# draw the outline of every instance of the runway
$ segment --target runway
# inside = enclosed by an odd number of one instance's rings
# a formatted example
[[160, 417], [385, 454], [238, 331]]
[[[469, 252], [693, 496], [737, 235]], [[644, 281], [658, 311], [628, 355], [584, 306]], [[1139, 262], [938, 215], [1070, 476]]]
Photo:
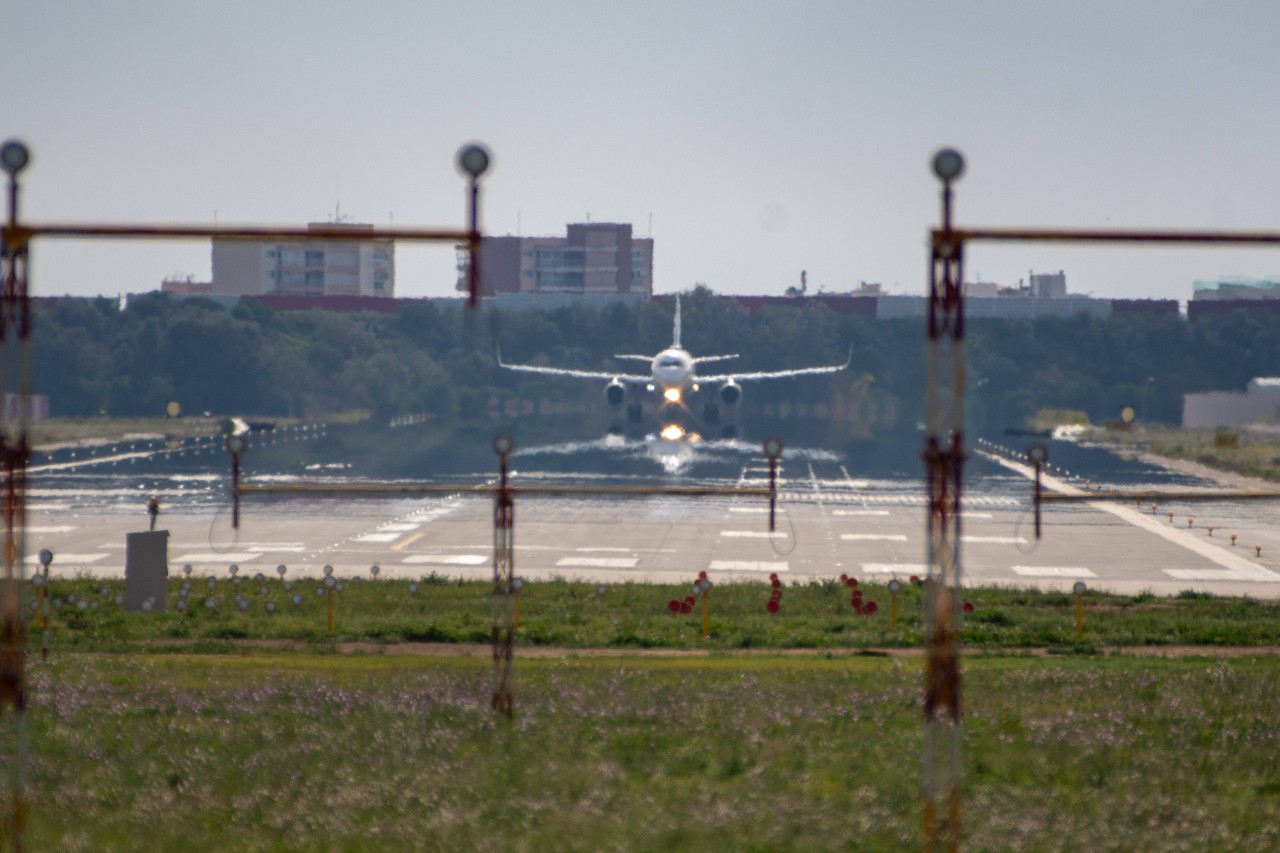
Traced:
[[[531, 580], [561, 577], [602, 582], [688, 582], [702, 570], [719, 580], [763, 579], [773, 571], [790, 583], [849, 574], [869, 581], [927, 575], [923, 485], [912, 479], [863, 479], [839, 462], [783, 458], [777, 531], [767, 531], [768, 502], [752, 497], [519, 498], [515, 513], [516, 573]], [[1188, 589], [1268, 599], [1280, 596], [1280, 527], [1269, 520], [1273, 505], [1224, 504], [1147, 507], [1084, 505], [1046, 510], [1043, 539], [1035, 541], [1029, 509], [1030, 488], [1012, 456], [1003, 463], [993, 449], [971, 460], [962, 517], [962, 571], [965, 585], [1068, 589], [1080, 579], [1093, 588], [1128, 594], [1172, 595]], [[196, 487], [168, 489], [157, 528], [168, 530], [171, 576], [190, 563], [196, 576], [224, 575], [233, 563], [244, 573], [274, 575], [281, 564], [289, 577], [315, 577], [329, 564], [339, 576], [368, 576], [376, 563], [382, 578], [417, 578], [433, 572], [453, 577], [488, 578], [492, 573], [493, 503], [487, 496], [448, 495], [426, 499], [252, 498], [242, 503], [240, 531], [233, 531], [217, 477], [197, 474]], [[123, 577], [126, 533], [148, 529], [143, 487], [104, 508], [92, 489], [36, 489], [31, 501], [26, 549], [31, 564], [42, 547], [54, 551], [53, 574]], [[724, 484], [767, 485], [765, 460], [747, 458]], [[516, 475], [519, 483], [572, 479], [572, 475], [533, 470]], [[1060, 477], [1054, 487], [1071, 488], [1068, 477]]]

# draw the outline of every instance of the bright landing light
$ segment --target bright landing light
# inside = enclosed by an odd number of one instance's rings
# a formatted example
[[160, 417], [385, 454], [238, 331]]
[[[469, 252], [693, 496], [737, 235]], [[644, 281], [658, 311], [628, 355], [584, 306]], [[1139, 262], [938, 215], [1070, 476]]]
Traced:
[[678, 440], [684, 436], [685, 432], [679, 425], [673, 424], [664, 427], [659, 434], [664, 440], [673, 441]]
[[669, 388], [665, 390], [663, 395], [666, 400], [672, 403], [679, 403], [681, 399], [681, 390], [678, 388]]

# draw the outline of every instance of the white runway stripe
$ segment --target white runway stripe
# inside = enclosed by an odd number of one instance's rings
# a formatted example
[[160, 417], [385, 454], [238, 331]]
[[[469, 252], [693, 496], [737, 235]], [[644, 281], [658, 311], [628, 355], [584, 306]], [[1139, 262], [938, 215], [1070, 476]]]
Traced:
[[708, 571], [738, 571], [761, 572], [789, 572], [789, 566], [787, 562], [726, 561], [725, 561], [711, 561], [708, 566]]
[[887, 516], [891, 514], [888, 510], [833, 510], [832, 514], [836, 516]]
[[1097, 574], [1086, 568], [1072, 567], [1016, 566], [1010, 567], [1019, 576], [1034, 577], [1059, 577], [1094, 578]]
[[774, 538], [783, 539], [787, 538], [788, 534], [780, 531], [775, 533], [771, 533], [767, 531], [743, 530], [722, 530], [719, 536], [729, 538]]
[[194, 552], [170, 559], [170, 563], [204, 563], [229, 564], [252, 560], [261, 557], [260, 553], [247, 551], [243, 552], [229, 552], [225, 553], [207, 552]]
[[1021, 537], [997, 536], [975, 536], [961, 535], [961, 542], [973, 544], [1025, 544], [1026, 540]]
[[402, 562], [406, 564], [464, 565], [482, 565], [490, 561], [490, 557], [486, 555], [472, 555], [468, 554], [456, 555], [416, 554], [405, 558]]
[[907, 541], [907, 536], [903, 534], [841, 534], [841, 539], [847, 541], [886, 541], [903, 542]]
[[870, 574], [893, 574], [927, 576], [928, 572], [928, 566], [923, 564], [903, 563], [863, 563], [862, 568], [863, 572]]
[[638, 562], [638, 558], [607, 558], [577, 557], [563, 557], [557, 561], [556, 565], [560, 567], [621, 568], [634, 568]]
[[372, 533], [355, 537], [353, 541], [358, 542], [381, 543], [388, 543], [400, 538], [401, 533]]
[[[55, 553], [54, 560], [52, 567], [55, 572], [59, 568], [63, 568], [72, 563], [90, 563], [105, 558], [108, 554], [101, 552], [93, 553]], [[34, 554], [26, 557], [25, 562], [29, 564], [39, 564], [39, 554]]]

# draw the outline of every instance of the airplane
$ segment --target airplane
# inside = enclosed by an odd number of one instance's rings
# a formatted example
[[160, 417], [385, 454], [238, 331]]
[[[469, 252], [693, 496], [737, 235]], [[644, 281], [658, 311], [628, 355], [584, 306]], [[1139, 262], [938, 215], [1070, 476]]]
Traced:
[[852, 352], [845, 363], [787, 370], [727, 372], [704, 375], [698, 374], [698, 366], [738, 358], [737, 353], [696, 357], [683, 348], [681, 341], [681, 303], [677, 294], [672, 345], [653, 356], [633, 354], [616, 354], [615, 359], [648, 362], [650, 371], [647, 375], [584, 370], [504, 363], [499, 353], [498, 362], [501, 367], [515, 371], [605, 381], [605, 398], [615, 413], [615, 423], [610, 429], [611, 434], [621, 434], [623, 430], [619, 417], [629, 394], [632, 399], [626, 409], [627, 423], [634, 426], [642, 422], [644, 394], [653, 394], [658, 403], [659, 437], [671, 441], [683, 439], [696, 440], [701, 437], [689, 429], [688, 399], [706, 386], [718, 385], [718, 402], [707, 402], [704, 407], [703, 421], [708, 427], [720, 428], [721, 438], [737, 438], [736, 416], [737, 407], [742, 398], [742, 382], [841, 372], [850, 365]]

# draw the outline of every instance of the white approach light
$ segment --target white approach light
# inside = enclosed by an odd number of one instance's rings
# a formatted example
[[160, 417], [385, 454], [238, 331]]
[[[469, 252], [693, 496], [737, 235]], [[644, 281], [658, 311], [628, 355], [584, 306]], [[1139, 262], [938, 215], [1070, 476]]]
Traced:
[[663, 396], [669, 403], [679, 403], [681, 399], [681, 390], [678, 388], [669, 388], [664, 391]]
[[671, 424], [664, 427], [659, 434], [665, 440], [670, 441], [674, 441], [678, 440], [684, 436], [685, 432], [679, 425]]

